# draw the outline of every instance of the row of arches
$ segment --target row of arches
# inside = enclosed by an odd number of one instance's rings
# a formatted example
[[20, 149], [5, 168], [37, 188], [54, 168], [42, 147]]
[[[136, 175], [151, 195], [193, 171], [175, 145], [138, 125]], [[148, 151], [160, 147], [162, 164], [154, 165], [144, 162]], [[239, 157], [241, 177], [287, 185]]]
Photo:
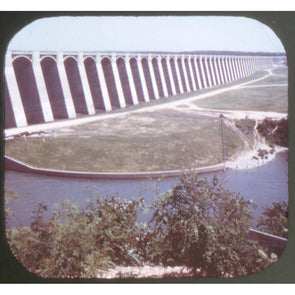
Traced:
[[247, 77], [256, 71], [270, 65], [270, 59], [245, 56], [162, 56], [143, 55], [131, 56], [118, 56], [114, 55], [106, 56], [99, 55], [91, 56], [85, 56], [81, 53], [74, 56], [61, 54], [40, 56], [40, 52], [34, 52], [31, 56], [21, 55], [13, 55], [8, 52], [6, 57], [5, 74], [5, 128], [19, 127], [62, 119], [74, 118], [84, 115], [92, 115], [118, 108], [122, 108], [141, 103], [145, 103], [149, 101], [189, 92], [230, 82]]

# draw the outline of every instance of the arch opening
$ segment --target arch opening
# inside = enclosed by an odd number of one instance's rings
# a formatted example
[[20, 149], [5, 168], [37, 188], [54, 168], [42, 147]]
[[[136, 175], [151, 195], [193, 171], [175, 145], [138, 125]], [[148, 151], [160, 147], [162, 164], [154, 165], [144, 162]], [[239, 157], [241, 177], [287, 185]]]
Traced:
[[112, 67], [111, 62], [108, 58], [103, 58], [101, 61], [101, 63], [103, 70], [107, 88], [109, 95], [112, 107], [113, 108], [120, 108], [120, 104], [116, 86], [115, 79]]
[[160, 71], [158, 63], [158, 60], [155, 58], [153, 58], [152, 61], [153, 68], [155, 76], [155, 78], [159, 95], [159, 97], [164, 97], [164, 92], [162, 83], [164, 82], [161, 79]]
[[189, 61], [186, 57], [184, 61], [185, 65], [185, 68], [187, 75], [189, 86], [191, 91], [193, 91], [194, 88], [193, 87], [192, 78], [190, 72], [189, 65]]
[[39, 95], [35, 78], [33, 70], [32, 64], [27, 58], [21, 57], [14, 60], [13, 65], [17, 82], [19, 89], [26, 117], [28, 124], [34, 124], [43, 123], [44, 119]]
[[46, 87], [51, 106], [53, 114], [54, 119], [63, 119], [68, 118], [64, 97], [56, 63], [52, 58], [46, 57], [41, 60], [41, 67], [43, 74], [44, 80]]
[[137, 61], [135, 58], [131, 58], [129, 61], [133, 78], [137, 95], [139, 102], [144, 102], [144, 95], [141, 81], [138, 66]]
[[83, 89], [78, 67], [77, 62], [74, 58], [70, 57], [69, 57], [65, 59], [64, 64], [70, 89], [76, 113], [77, 114], [88, 114], [87, 105], [86, 107], [86, 102]]
[[126, 68], [125, 61], [123, 58], [118, 58], [116, 61], [117, 66], [121, 83], [125, 101], [126, 105], [133, 105], [132, 95], [130, 87], [130, 83]]
[[100, 81], [99, 80], [98, 74], [95, 61], [90, 57], [89, 57], [84, 60], [84, 65], [91, 93], [93, 99], [94, 107], [96, 111], [96, 112], [100, 110], [105, 110], [105, 106], [104, 104]]
[[180, 74], [181, 81], [180, 81], [182, 84], [184, 92], [187, 92], [188, 90], [186, 86], [184, 74], [184, 70], [182, 66], [182, 62], [180, 58], [178, 58], [177, 61], [178, 66]]
[[148, 62], [146, 58], [143, 58], [141, 61], [144, 74], [146, 83], [149, 96], [150, 99], [155, 99], [155, 94], [153, 88], [151, 77], [150, 71], [148, 66]]
[[168, 61], [164, 58], [161, 59], [161, 63], [163, 70], [164, 76], [167, 88], [168, 94], [169, 95], [173, 95], [171, 82], [170, 79], [168, 68], [167, 62]]
[[171, 69], [174, 82], [175, 88], [177, 94], [180, 94], [180, 88], [179, 83], [177, 78], [177, 74], [174, 60], [172, 57], [169, 62], [170, 62]]

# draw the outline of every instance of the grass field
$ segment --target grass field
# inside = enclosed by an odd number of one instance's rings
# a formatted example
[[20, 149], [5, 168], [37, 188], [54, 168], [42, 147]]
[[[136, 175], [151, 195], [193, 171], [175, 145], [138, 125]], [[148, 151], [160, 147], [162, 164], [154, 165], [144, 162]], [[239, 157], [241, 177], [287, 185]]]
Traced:
[[[180, 104], [177, 111], [170, 110], [154, 111], [138, 113], [123, 113], [126, 109], [117, 109], [112, 113], [119, 113], [119, 117], [105, 119], [90, 123], [69, 128], [57, 129], [53, 131], [50, 136], [34, 137], [24, 137], [7, 140], [5, 144], [5, 150], [6, 154], [36, 167], [78, 171], [121, 172], [138, 172], [182, 169], [192, 166], [200, 167], [221, 163], [223, 158], [220, 118], [200, 117], [187, 112]], [[230, 91], [195, 102], [199, 106], [205, 108], [286, 112], [288, 107], [287, 103], [287, 87], [270, 87], [246, 88]], [[227, 159], [243, 150], [244, 144], [236, 129], [225, 124], [225, 150]], [[188, 94], [152, 101], [147, 105], [151, 106], [179, 100], [212, 91], [212, 88]], [[281, 84], [286, 82], [286, 70], [276, 70], [275, 74], [281, 76], [274, 76], [255, 83], [269, 84], [275, 82]], [[267, 72], [258, 72], [250, 78], [241, 80], [245, 82], [264, 76]], [[240, 80], [226, 85], [213, 88], [218, 89], [241, 83]], [[251, 146], [253, 133], [246, 135], [247, 141]], [[146, 106], [141, 104], [127, 109], [134, 110]], [[250, 85], [258, 85], [254, 83]]]
[[[197, 167], [220, 163], [222, 159], [221, 125], [219, 119], [209, 118], [199, 118], [183, 113], [171, 111], [159, 111], [130, 115], [101, 121], [91, 124], [83, 125], [60, 131], [53, 136], [11, 139], [6, 142], [6, 154], [37, 167], [70, 170], [110, 172], [109, 171], [127, 172], [136, 171], [154, 171], [182, 169], [195, 163]], [[231, 128], [225, 127], [226, 154], [227, 158], [242, 149], [243, 143], [239, 137]]]
[[279, 68], [272, 71], [274, 75], [271, 76], [261, 81], [256, 82], [250, 85], [266, 85], [277, 84], [275, 85], [282, 84], [287, 84], [288, 82], [288, 69], [286, 68]]
[[287, 76], [287, 68], [279, 68], [272, 71], [274, 75], [260, 81], [249, 84], [245, 87], [240, 89], [228, 92], [202, 100], [196, 101], [196, 105], [203, 108], [208, 108], [232, 110], [241, 110], [264, 111], [280, 112], [285, 113], [288, 111], [288, 86], [278, 86], [282, 84], [287, 85], [288, 81]]
[[220, 94], [216, 96], [197, 101], [195, 103], [198, 107], [207, 108], [221, 109], [232, 110], [241, 110], [264, 111], [279, 112], [286, 113], [288, 110], [288, 89], [284, 86], [280, 87], [276, 87], [268, 86], [269, 87], [248, 88], [244, 88]]

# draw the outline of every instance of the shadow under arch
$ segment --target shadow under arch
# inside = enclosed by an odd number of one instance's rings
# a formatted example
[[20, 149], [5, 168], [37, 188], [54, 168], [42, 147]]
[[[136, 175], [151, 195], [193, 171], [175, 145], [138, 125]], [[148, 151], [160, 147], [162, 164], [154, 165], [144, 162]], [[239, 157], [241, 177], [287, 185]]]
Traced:
[[45, 123], [44, 119], [41, 104], [36, 82], [33, 70], [32, 62], [28, 57], [20, 56], [13, 60], [13, 66], [15, 74], [23, 105], [27, 121], [29, 125], [32, 124]]
[[68, 118], [65, 101], [64, 95], [62, 90], [62, 86], [60, 81], [56, 62], [54, 58], [49, 56], [41, 58], [40, 64], [43, 74], [44, 80], [52, 110], [54, 119], [64, 119]]

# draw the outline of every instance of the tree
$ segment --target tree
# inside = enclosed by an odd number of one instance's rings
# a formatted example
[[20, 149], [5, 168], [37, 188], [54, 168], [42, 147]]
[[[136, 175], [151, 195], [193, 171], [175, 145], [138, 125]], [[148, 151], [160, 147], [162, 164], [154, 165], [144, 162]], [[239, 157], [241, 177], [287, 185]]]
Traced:
[[182, 176], [178, 185], [171, 191], [157, 197], [152, 204], [153, 215], [149, 223], [150, 229], [145, 238], [147, 250], [146, 256], [154, 263], [168, 265], [185, 265], [201, 269], [204, 276], [230, 276], [245, 275], [264, 268], [274, 262], [265, 255], [263, 250], [256, 242], [249, 240], [246, 236], [250, 223], [250, 203], [238, 194], [230, 192], [223, 187], [221, 181], [215, 176], [210, 180], [201, 177], [192, 170]]
[[63, 201], [57, 205], [53, 217], [46, 219], [43, 213], [48, 209], [44, 203], [40, 203], [34, 213], [30, 227], [23, 227], [7, 230], [7, 237], [12, 251], [19, 261], [28, 269], [32, 272], [43, 277], [58, 278], [95, 277], [98, 269], [104, 269], [117, 265], [132, 265], [137, 263], [137, 259], [133, 255], [131, 250], [137, 246], [137, 212], [142, 205], [143, 199], [121, 202], [117, 195], [102, 197], [98, 196], [88, 201], [86, 208], [82, 208], [77, 204], [71, 201]]
[[[265, 207], [262, 215], [259, 220], [257, 224], [257, 228], [264, 232], [288, 239], [288, 204], [284, 201], [280, 201], [278, 202], [273, 202], [271, 208]], [[284, 249], [278, 248], [273, 247], [268, 245], [267, 247], [269, 254], [273, 252], [279, 256], [281, 255]]]

